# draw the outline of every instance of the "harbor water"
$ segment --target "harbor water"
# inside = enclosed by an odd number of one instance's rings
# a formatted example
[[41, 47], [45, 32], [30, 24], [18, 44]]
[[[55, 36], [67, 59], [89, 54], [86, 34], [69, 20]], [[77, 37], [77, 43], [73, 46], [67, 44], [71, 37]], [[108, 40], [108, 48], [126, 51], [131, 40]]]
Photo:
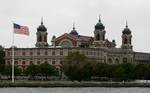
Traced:
[[53, 88], [40, 88], [42, 87], [33, 88], [17, 87], [13, 87], [11, 88], [0, 88], [0, 93], [150, 93], [150, 88], [138, 87], [132, 87], [128, 88], [130, 87], [124, 88], [118, 87], [114, 88], [116, 87], [109, 87], [111, 88], [107, 87], [87, 87], [83, 88], [85, 87], [80, 88], [78, 87], [72, 88], [66, 87], [68, 88], [64, 87], [66, 88], [57, 88], [59, 87]]

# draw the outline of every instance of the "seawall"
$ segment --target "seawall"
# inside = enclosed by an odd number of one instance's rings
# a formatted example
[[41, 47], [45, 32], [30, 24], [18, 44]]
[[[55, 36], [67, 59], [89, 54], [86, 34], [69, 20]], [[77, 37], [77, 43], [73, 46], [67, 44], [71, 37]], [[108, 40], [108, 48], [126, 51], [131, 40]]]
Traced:
[[29, 82], [17, 82], [13, 83], [9, 82], [2, 82], [0, 83], [0, 87], [150, 87], [150, 83], [142, 83], [126, 82], [125, 83], [119, 82], [31, 82], [27, 81]]

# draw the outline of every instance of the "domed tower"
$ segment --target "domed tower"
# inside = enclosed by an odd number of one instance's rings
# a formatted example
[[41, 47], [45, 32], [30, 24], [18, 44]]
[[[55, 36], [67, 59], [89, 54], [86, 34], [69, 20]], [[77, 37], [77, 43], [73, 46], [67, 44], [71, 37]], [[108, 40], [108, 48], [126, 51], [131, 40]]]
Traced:
[[126, 21], [126, 26], [122, 32], [122, 44], [121, 48], [124, 49], [132, 49], [133, 45], [132, 47], [132, 36], [131, 31], [128, 27], [128, 25]]
[[56, 37], [57, 36], [53, 35], [51, 40], [52, 46], [55, 46], [55, 41]]
[[36, 32], [37, 38], [36, 47], [40, 47], [38, 48], [44, 47], [48, 47], [47, 38], [48, 32], [47, 34], [47, 29], [43, 24], [43, 19], [41, 19], [41, 24], [37, 29], [37, 34]]
[[71, 35], [75, 35], [78, 36], [78, 33], [75, 29], [75, 25], [73, 23], [73, 28], [70, 33]]
[[95, 26], [94, 35], [94, 45], [97, 46], [102, 47], [105, 45], [103, 44], [105, 40], [105, 34], [106, 30], [105, 32], [105, 27], [101, 21], [100, 17], [99, 16], [99, 21], [98, 22]]

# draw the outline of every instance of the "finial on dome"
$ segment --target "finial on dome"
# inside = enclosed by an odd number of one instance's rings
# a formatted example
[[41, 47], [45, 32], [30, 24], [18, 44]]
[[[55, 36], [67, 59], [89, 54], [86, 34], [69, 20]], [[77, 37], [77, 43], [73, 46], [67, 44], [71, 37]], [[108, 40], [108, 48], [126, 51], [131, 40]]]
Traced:
[[101, 22], [101, 15], [99, 13], [99, 22]]
[[43, 17], [41, 17], [41, 25], [43, 25]]
[[37, 29], [39, 31], [44, 31], [42, 32], [47, 31], [47, 29], [43, 24], [43, 17], [41, 17], [41, 23]]
[[73, 23], [73, 30], [71, 30], [70, 34], [73, 35], [78, 35], [78, 33], [75, 29], [75, 23]]
[[75, 23], [73, 23], [73, 30], [75, 30]]
[[126, 19], [126, 28], [128, 28], [128, 23]]
[[131, 31], [128, 27], [128, 23], [126, 19], [126, 25], [122, 33], [125, 34], [131, 34]]

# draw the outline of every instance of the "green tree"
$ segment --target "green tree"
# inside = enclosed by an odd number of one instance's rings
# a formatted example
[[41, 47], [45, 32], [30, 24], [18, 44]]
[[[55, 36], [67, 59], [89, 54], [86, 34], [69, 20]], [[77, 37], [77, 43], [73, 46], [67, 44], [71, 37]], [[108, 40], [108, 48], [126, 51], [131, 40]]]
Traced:
[[14, 74], [15, 76], [20, 75], [21, 75], [22, 72], [20, 67], [19, 69], [18, 66], [15, 66], [14, 69]]
[[4, 49], [0, 44], [0, 65], [3, 64], [5, 64], [5, 59], [4, 56], [5, 58], [5, 53]]
[[12, 73], [12, 65], [5, 65], [4, 70], [2, 74], [7, 76], [8, 79], [11, 79]]
[[80, 65], [85, 63], [87, 61], [87, 57], [85, 55], [81, 54], [78, 52], [74, 52], [70, 54], [65, 58], [65, 65], [70, 64], [80, 64]]
[[[11, 79], [12, 73], [12, 65], [5, 65], [3, 70], [2, 74], [7, 76], [8, 79]], [[21, 70], [22, 69], [18, 68], [18, 66], [15, 66], [14, 69], [14, 75], [16, 76], [21, 74]]]
[[0, 74], [3, 74], [5, 68], [5, 64], [0, 64]]
[[94, 71], [95, 75], [93, 76], [102, 77], [106, 77], [110, 78], [112, 76], [112, 72], [111, 68], [112, 66], [107, 64], [99, 63], [97, 63], [94, 68]]
[[4, 70], [5, 66], [5, 59], [4, 56], [5, 58], [5, 53], [4, 49], [0, 44], [0, 74], [2, 74]]
[[63, 67], [63, 71], [64, 73], [68, 78], [69, 79], [72, 81], [76, 80], [77, 73], [79, 75], [77, 72], [78, 70], [78, 66], [77, 65], [73, 65], [69, 64], [71, 65], [64, 65]]
[[31, 79], [35, 79], [35, 76], [39, 74], [40, 72], [40, 70], [39, 65], [36, 65], [32, 64], [29, 66], [28, 67], [25, 72], [26, 74], [30, 76]]
[[117, 80], [118, 81], [119, 79], [119, 81], [122, 80], [123, 80], [125, 72], [125, 69], [120, 65], [113, 65], [114, 67], [112, 68], [114, 68], [112, 73], [113, 77], [113, 79], [114, 77], [116, 81]]
[[91, 80], [92, 74], [93, 76], [93, 70], [94, 72], [93, 68], [93, 64], [92, 64], [88, 62], [89, 63], [84, 64], [82, 68], [80, 69], [82, 74], [81, 75], [83, 80]]
[[144, 73], [143, 71], [144, 75], [144, 79], [146, 80], [150, 80], [150, 65], [146, 65], [144, 69]]
[[144, 71], [146, 70], [144, 70], [146, 66], [147, 65], [142, 64], [138, 64], [137, 66], [136, 64], [135, 71], [134, 75], [135, 79], [144, 79]]
[[150, 65], [146, 64], [138, 64], [137, 66], [136, 64], [135, 71], [135, 76], [134, 74], [135, 79], [142, 79], [149, 80], [150, 78]]
[[126, 81], [134, 79], [135, 67], [135, 65], [133, 64], [128, 64], [130, 63], [126, 64], [122, 64], [121, 66], [123, 67], [124, 71], [124, 80]]
[[88, 59], [85, 55], [78, 53], [80, 52], [74, 52], [72, 53], [66, 57], [65, 62], [65, 63], [62, 68], [63, 68], [63, 71], [64, 73], [68, 78], [69, 79], [73, 81], [75, 80], [79, 81], [92, 79], [91, 78], [91, 77], [93, 73], [92, 74], [93, 70], [93, 66], [91, 62], [90, 63]]
[[49, 64], [40, 64], [39, 69], [40, 67], [40, 73], [41, 75], [46, 77], [46, 81], [47, 80], [47, 76], [51, 76], [56, 75], [58, 74], [58, 70], [57, 72], [55, 66], [53, 66]]
[[75, 80], [79, 81], [86, 80], [84, 81], [91, 80], [92, 75], [93, 71], [93, 67], [91, 63], [87, 63], [82, 66], [78, 66], [78, 64], [72, 65], [68, 65], [65, 69], [65, 74], [70, 80], [74, 81]]

